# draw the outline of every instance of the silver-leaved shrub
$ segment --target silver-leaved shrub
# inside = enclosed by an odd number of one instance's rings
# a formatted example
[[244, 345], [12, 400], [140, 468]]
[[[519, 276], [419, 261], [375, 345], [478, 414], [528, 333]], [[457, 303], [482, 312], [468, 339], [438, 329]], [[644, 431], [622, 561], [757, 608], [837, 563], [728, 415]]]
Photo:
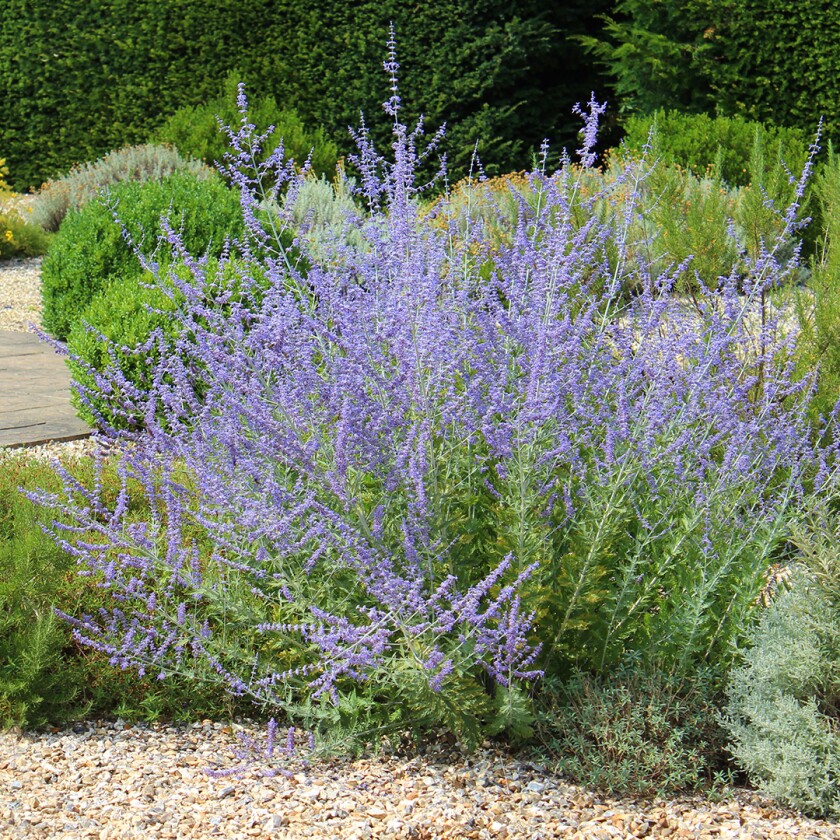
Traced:
[[732, 740], [730, 749], [737, 763], [748, 772], [751, 781], [763, 792], [782, 803], [815, 815], [835, 817], [840, 813], [840, 740], [836, 725], [837, 700], [840, 696], [840, 619], [835, 606], [802, 569], [794, 576], [793, 587], [781, 593], [765, 612], [749, 639], [751, 645], [744, 657], [744, 663], [731, 673], [724, 722]]
[[[70, 616], [79, 641], [107, 652], [115, 665], [172, 673], [201, 668], [236, 695], [334, 727], [446, 726], [467, 741], [506, 727], [526, 734], [530, 712], [523, 682], [579, 670], [602, 674], [628, 659], [686, 678], [699, 666], [725, 671], [792, 516], [812, 492], [834, 485], [833, 452], [814, 448], [806, 414], [809, 379], [792, 380], [791, 347], [774, 318], [762, 317], [761, 302], [796, 264], [777, 255], [796, 223], [796, 203], [780, 215], [782, 234], [754, 256], [739, 250], [737, 267], [693, 307], [673, 291], [685, 264], [654, 274], [627, 232], [639, 228], [637, 200], [648, 169], [630, 165], [596, 191], [580, 189], [593, 163], [600, 104], [588, 103], [578, 166], [565, 159], [557, 173], [539, 167], [528, 175], [530, 199], [509, 238], [498, 239], [465, 199], [424, 210], [415, 174], [439, 146], [403, 124], [393, 54], [386, 65], [395, 90], [385, 109], [394, 122], [390, 155], [379, 155], [364, 124], [357, 134], [355, 207], [309, 250], [305, 231], [285, 247], [306, 177], [277, 150], [262, 164], [248, 119], [232, 136], [226, 174], [239, 189], [247, 235], [235, 246], [236, 265], [185, 253], [176, 230], [165, 235], [187, 269], [159, 277], [180, 325], [142, 390], [115, 370], [97, 375], [95, 385], [120, 398], [127, 416], [145, 416], [143, 432], [108, 431], [126, 481], [142, 485], [155, 515], [138, 520], [127, 489], [114, 507], [68, 477], [65, 497], [48, 499], [98, 538], [78, 542], [72, 529], [57, 533], [83, 569], [114, 595], [113, 609], [91, 616]], [[238, 275], [236, 299], [219, 298], [218, 271]]]

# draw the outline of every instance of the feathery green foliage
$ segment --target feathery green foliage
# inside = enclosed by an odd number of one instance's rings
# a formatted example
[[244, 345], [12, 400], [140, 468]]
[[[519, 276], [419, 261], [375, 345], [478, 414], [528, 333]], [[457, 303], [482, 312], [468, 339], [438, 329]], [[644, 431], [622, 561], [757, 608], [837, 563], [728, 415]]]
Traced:
[[839, 6], [819, 0], [668, 0], [617, 0], [605, 17], [604, 32], [582, 39], [585, 46], [612, 79], [621, 111], [646, 115], [662, 108], [688, 112], [715, 114], [789, 126], [811, 134], [822, 119], [829, 137], [836, 136], [840, 125], [840, 56], [835, 37], [840, 21]]
[[[836, 817], [840, 812], [840, 737], [837, 733], [836, 715], [840, 698], [840, 617], [837, 606], [807, 573], [794, 573], [790, 589], [782, 592], [769, 607], [749, 639], [752, 646], [744, 655], [744, 664], [733, 671], [727, 691], [728, 699], [723, 720], [732, 740], [730, 748], [737, 763], [746, 770], [752, 782], [775, 800], [814, 815]], [[836, 567], [833, 585], [837, 586]]]
[[[44, 514], [16, 491], [14, 480], [22, 477], [22, 466], [0, 457], [0, 483], [3, 491], [0, 495], [0, 726], [21, 725], [40, 725], [57, 717], [80, 715], [86, 711], [78, 682], [78, 669], [66, 668], [67, 650], [72, 645], [66, 626], [53, 614], [51, 606], [68, 589], [67, 576], [73, 566], [68, 557], [41, 531], [40, 522]], [[37, 478], [40, 483], [48, 477], [44, 469]]]
[[802, 375], [806, 375], [818, 368], [817, 390], [812, 400], [812, 412], [816, 423], [829, 416], [840, 396], [840, 156], [831, 151], [827, 162], [815, 179], [814, 189], [819, 205], [819, 215], [822, 220], [821, 240], [811, 263], [811, 273], [806, 286], [798, 295], [797, 310], [800, 332], [797, 344], [797, 362]]
[[[246, 712], [253, 716], [259, 713], [252, 705], [237, 702], [207, 679], [200, 683], [178, 675], [161, 683], [154, 674], [139, 678], [136, 672], [117, 669], [101, 653], [90, 651], [74, 642], [69, 626], [54, 615], [53, 608], [94, 614], [108, 601], [92, 579], [76, 575], [74, 560], [41, 530], [49, 516], [18, 489], [57, 491], [61, 482], [53, 466], [26, 453], [0, 450], [0, 726], [38, 727], [81, 719], [86, 716], [118, 716], [128, 720], [226, 718]], [[72, 459], [64, 465], [82, 482], [93, 481], [93, 465], [90, 459]], [[106, 495], [114, 499], [120, 484], [115, 470], [109, 467], [101, 475]], [[135, 516], [148, 515], [147, 506], [135, 495], [130, 503]]]

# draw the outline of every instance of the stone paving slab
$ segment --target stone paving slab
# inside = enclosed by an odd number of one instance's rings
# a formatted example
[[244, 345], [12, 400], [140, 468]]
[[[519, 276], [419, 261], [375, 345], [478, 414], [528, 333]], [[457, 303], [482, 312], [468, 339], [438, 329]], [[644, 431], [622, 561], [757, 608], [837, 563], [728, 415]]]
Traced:
[[90, 436], [91, 428], [78, 418], [70, 402], [70, 375], [63, 358], [49, 345], [34, 335], [20, 332], [0, 331], [0, 447], [15, 447], [78, 439]]

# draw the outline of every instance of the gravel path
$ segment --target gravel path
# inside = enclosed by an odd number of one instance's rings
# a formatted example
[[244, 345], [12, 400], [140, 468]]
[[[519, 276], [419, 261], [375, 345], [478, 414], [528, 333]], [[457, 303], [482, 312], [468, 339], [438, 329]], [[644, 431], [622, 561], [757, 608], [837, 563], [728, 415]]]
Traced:
[[[252, 726], [205, 721], [191, 726], [129, 726], [91, 722], [47, 733], [0, 732], [0, 839], [156, 838], [397, 838], [454, 840], [458, 838], [544, 840], [551, 838], [752, 838], [768, 840], [787, 838], [840, 838], [838, 825], [801, 818], [745, 791], [724, 802], [713, 803], [697, 798], [658, 803], [610, 800], [568, 784], [548, 770], [487, 746], [468, 758], [436, 744], [424, 754], [411, 756], [386, 755], [352, 762], [324, 761], [310, 767], [286, 765], [288, 774], [267, 776], [256, 766], [222, 778], [208, 776], [206, 769], [235, 770], [243, 765], [237, 756], [238, 734], [260, 735]], [[0, 329], [26, 330], [40, 319], [39, 259], [0, 263]], [[90, 440], [29, 448], [32, 457], [88, 453], [94, 445]], [[7, 454], [0, 450], [0, 469]]]
[[253, 727], [204, 722], [185, 727], [101, 725], [90, 724], [46, 735], [0, 734], [0, 835], [4, 838], [246, 838], [411, 838], [417, 840], [468, 838], [488, 839], [613, 838], [839, 838], [838, 827], [777, 810], [761, 799], [743, 792], [727, 802], [711, 804], [696, 798], [663, 803], [608, 800], [566, 783], [543, 768], [487, 746], [468, 758], [435, 744], [422, 756], [384, 756], [354, 761], [323, 761], [312, 767], [286, 765], [286, 773], [269, 776], [254, 768], [220, 778], [208, 776], [206, 769], [232, 770], [243, 765], [234, 754], [238, 742], [234, 729], [257, 735]]
[[30, 332], [30, 324], [40, 325], [41, 311], [40, 280], [41, 258], [0, 261], [0, 330], [5, 330]]

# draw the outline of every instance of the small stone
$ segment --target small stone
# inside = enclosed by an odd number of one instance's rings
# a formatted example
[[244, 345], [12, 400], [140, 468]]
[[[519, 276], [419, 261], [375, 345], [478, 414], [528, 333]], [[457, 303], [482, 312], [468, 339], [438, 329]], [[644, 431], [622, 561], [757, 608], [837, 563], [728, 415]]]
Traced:
[[226, 786], [217, 794], [217, 798], [221, 800], [226, 798], [232, 795], [235, 791], [235, 786]]

